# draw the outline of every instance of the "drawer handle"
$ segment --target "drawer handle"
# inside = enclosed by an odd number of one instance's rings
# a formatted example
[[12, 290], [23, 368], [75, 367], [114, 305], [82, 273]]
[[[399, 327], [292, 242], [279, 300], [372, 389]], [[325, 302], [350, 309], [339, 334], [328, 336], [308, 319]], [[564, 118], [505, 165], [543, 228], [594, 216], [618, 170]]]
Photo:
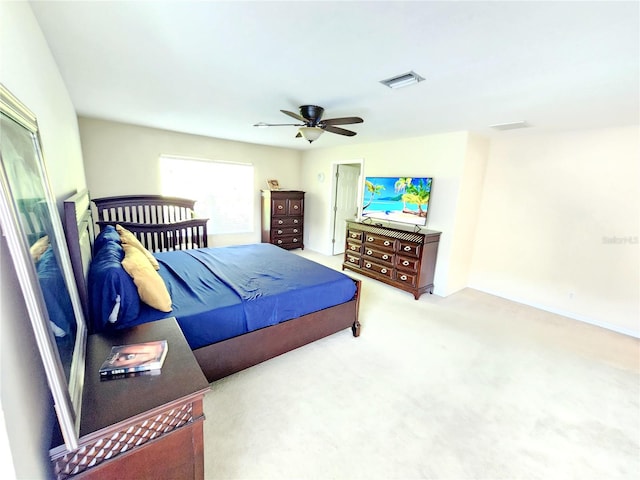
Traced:
[[405, 261], [402, 262], [403, 266], [407, 266], [411, 263], [410, 262], [405, 260]]
[[407, 279], [407, 276], [405, 275], [401, 275], [400, 279], [404, 281], [408, 280]]
[[294, 238], [293, 241], [295, 243], [299, 240], [296, 238]]
[[282, 225], [284, 223], [283, 220], [278, 220], [278, 224]]
[[404, 249], [404, 251], [411, 251], [411, 247], [409, 246], [405, 246]]
[[387, 269], [386, 268], [382, 268], [384, 269], [381, 269], [381, 273], [385, 274], [387, 273]]
[[365, 264], [366, 268], [371, 268], [371, 264], [370, 263], [366, 263], [368, 264]]
[[293, 223], [296, 224], [298, 223], [298, 220], [296, 219], [294, 219]]
[[284, 208], [282, 205], [278, 205], [277, 207], [280, 211], [281, 210]]
[[282, 230], [278, 230], [277, 232], [278, 234], [282, 234], [284, 232]]
[[278, 240], [277, 242], [278, 244], [282, 244], [283, 243], [282, 240]]
[[296, 210], [300, 208], [298, 207], [300, 206], [296, 205], [293, 207], [295, 211]]
[[386, 260], [390, 257], [386, 254], [385, 254], [381, 257], [385, 260]]
[[367, 241], [372, 242], [374, 241], [374, 238], [372, 237], [367, 237]]
[[298, 229], [293, 229], [293, 233], [298, 233]]
[[351, 237], [353, 238], [357, 238], [357, 234], [355, 233], [351, 233]]
[[367, 254], [370, 255], [372, 255], [373, 251], [372, 253], [372, 250], [367, 250]]
[[354, 251], [357, 250], [356, 246], [352, 245], [351, 244], [350, 249]]
[[392, 243], [391, 242], [387, 240], [388, 241], [384, 241], [384, 245], [387, 246], [388, 246]]

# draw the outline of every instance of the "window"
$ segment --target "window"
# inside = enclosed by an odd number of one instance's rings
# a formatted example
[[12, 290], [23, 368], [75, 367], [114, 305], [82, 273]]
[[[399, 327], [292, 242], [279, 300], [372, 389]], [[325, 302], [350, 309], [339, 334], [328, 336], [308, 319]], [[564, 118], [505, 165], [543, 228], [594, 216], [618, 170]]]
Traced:
[[195, 210], [198, 216], [209, 218], [209, 231], [218, 234], [244, 233], [253, 231], [254, 213], [254, 167], [250, 164], [236, 163], [160, 155], [161, 188], [163, 195], [188, 198], [196, 200]]

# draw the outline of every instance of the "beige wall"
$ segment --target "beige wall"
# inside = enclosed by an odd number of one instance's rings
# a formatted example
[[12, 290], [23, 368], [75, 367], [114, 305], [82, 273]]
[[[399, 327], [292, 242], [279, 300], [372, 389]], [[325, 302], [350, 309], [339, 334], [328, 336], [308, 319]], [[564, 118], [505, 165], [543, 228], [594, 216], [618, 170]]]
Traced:
[[[432, 193], [427, 228], [442, 232], [434, 281], [436, 294], [446, 296], [465, 286], [470, 264], [470, 259], [455, 256], [456, 251], [472, 248], [472, 234], [474, 219], [474, 196], [479, 201], [481, 179], [465, 177], [483, 169], [484, 140], [470, 135], [466, 132], [455, 132], [393, 141], [305, 151], [303, 158], [302, 184], [308, 195], [305, 219], [305, 244], [311, 249], [325, 253], [331, 252], [331, 186], [333, 161], [364, 159], [364, 176], [433, 176]], [[471, 188], [463, 195], [460, 190], [464, 181]], [[326, 180], [322, 182], [318, 181], [318, 173], [323, 173]], [[456, 215], [460, 215], [460, 221], [456, 221]]]
[[[135, 194], [161, 194], [160, 185], [159, 156], [165, 154], [197, 158], [254, 164], [255, 183], [247, 188], [248, 194], [253, 196], [255, 211], [253, 231], [245, 234], [229, 235], [215, 235], [215, 225], [209, 225], [210, 246], [260, 242], [260, 189], [266, 189], [266, 179], [278, 178], [281, 188], [299, 189], [300, 163], [300, 153], [295, 150], [263, 146], [131, 125], [127, 124], [80, 117], [79, 123], [88, 187], [92, 197]], [[212, 187], [218, 181], [225, 180], [211, 178]]]
[[[364, 159], [364, 175], [432, 175], [434, 179], [428, 228], [442, 231], [435, 281], [435, 294], [448, 295], [466, 286], [635, 336], [640, 336], [639, 314], [638, 219], [640, 147], [638, 126], [549, 134], [532, 131], [506, 132], [489, 140], [463, 132], [435, 135], [388, 142], [313, 150], [303, 153], [302, 186], [308, 193], [305, 241], [308, 248], [329, 254], [331, 250], [331, 168], [334, 161]], [[325, 182], [318, 181], [318, 173], [324, 174]]]
[[[27, 2], [0, 2], [0, 81], [36, 114], [39, 123], [46, 166], [49, 172], [51, 186], [60, 206], [62, 199], [77, 189], [84, 188], [84, 173], [75, 111], [51, 53]], [[54, 413], [44, 372], [21, 292], [5, 239], [0, 237], [0, 319], [1, 323], [0, 350], [1, 354], [0, 405], [3, 411], [16, 477], [21, 478], [50, 478], [50, 471], [48, 457]], [[14, 476], [5, 467], [2, 476]]]
[[498, 137], [492, 141], [485, 181], [469, 285], [474, 288], [636, 336], [640, 336], [639, 313], [639, 252], [640, 140], [638, 126], [549, 134], [521, 131]]

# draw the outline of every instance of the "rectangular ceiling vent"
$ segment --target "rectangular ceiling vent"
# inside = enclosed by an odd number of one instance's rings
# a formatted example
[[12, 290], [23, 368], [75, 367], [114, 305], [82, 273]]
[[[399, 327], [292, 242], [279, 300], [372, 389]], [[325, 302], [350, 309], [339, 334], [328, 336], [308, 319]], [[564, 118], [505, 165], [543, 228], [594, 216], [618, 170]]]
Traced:
[[410, 72], [390, 78], [379, 82], [392, 89], [399, 88], [418, 83], [425, 79], [411, 70]]
[[491, 128], [502, 131], [506, 130], [510, 130], [530, 127], [530, 125], [525, 121], [516, 121], [518, 122], [514, 122], [501, 124], [490, 125], [490, 129]]

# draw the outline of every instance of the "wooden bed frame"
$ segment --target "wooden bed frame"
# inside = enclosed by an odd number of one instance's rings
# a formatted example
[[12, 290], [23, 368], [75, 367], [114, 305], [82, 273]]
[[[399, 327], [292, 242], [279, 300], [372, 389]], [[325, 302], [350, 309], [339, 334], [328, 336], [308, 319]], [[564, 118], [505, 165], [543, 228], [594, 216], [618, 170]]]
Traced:
[[[209, 383], [347, 328], [351, 328], [354, 337], [360, 335], [360, 324], [358, 318], [361, 281], [353, 278], [356, 288], [356, 293], [353, 299], [345, 303], [251, 332], [194, 350], [194, 354]], [[92, 219], [91, 201], [88, 192], [83, 191], [64, 201], [64, 216], [63, 221], [74, 272], [85, 314], [88, 312], [87, 274], [90, 262], [94, 235], [94, 223]], [[172, 230], [176, 223], [156, 224], [142, 224], [136, 221], [121, 223], [128, 228], [132, 225], [142, 225], [161, 236], [167, 230]], [[134, 199], [140, 205], [144, 205], [146, 195], [133, 197], [118, 197], [124, 200]], [[152, 200], [156, 201], [158, 197], [152, 195]], [[191, 220], [180, 220], [187, 223]]]
[[204, 247], [208, 246], [207, 218], [197, 218], [194, 209], [195, 200], [173, 197], [166, 197], [158, 195], [138, 195], [134, 196], [116, 196], [91, 199], [97, 210], [97, 219], [96, 224], [101, 228], [105, 225], [114, 225], [119, 224], [133, 233], [147, 249], [153, 252]]

